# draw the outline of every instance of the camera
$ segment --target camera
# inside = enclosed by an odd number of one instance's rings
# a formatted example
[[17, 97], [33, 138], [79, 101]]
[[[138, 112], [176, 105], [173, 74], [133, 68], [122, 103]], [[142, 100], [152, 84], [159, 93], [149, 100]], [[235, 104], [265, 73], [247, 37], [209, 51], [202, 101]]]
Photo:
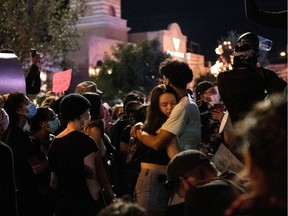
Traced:
[[37, 52], [36, 49], [32, 48], [31, 49], [31, 55], [32, 57], [36, 56]]

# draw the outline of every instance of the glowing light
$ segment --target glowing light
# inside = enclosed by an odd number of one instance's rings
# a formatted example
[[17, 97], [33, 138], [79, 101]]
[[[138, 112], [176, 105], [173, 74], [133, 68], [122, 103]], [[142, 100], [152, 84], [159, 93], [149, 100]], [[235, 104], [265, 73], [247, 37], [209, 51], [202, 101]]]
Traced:
[[173, 42], [174, 48], [176, 52], [179, 50], [180, 43], [180, 39], [178, 38], [173, 38], [175, 37], [172, 38]]
[[286, 55], [286, 52], [282, 51], [281, 53], [280, 51], [280, 56], [283, 57], [287, 56]]
[[90, 74], [88, 75], [93, 77], [94, 76], [98, 76], [101, 70], [101, 68], [100, 67], [96, 67], [92, 68], [94, 67], [89, 67], [88, 73]]
[[169, 50], [167, 50], [167, 53], [171, 55], [172, 56], [183, 58], [185, 57], [185, 54], [180, 52], [173, 51]]

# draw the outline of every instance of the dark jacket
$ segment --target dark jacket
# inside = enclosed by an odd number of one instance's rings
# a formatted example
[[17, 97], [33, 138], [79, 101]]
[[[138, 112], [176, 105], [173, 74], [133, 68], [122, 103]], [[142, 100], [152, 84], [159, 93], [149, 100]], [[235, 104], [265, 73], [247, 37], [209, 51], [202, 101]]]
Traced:
[[26, 93], [29, 94], [38, 94], [40, 91], [41, 83], [39, 67], [36, 65], [32, 64], [28, 74], [25, 79], [26, 83]]
[[244, 68], [237, 68], [227, 72], [221, 73], [218, 76], [218, 86], [220, 95], [228, 111], [231, 118], [232, 123], [236, 122], [236, 121], [241, 119], [247, 112], [249, 112], [255, 103], [263, 100], [269, 95], [280, 92], [284, 94], [284, 90], [287, 85], [285, 81], [278, 77], [273, 71], [266, 69], [262, 67], [256, 68], [250, 68], [246, 67]]
[[225, 210], [230, 204], [234, 200], [241, 194], [246, 193], [246, 186], [242, 180], [233, 172], [227, 171], [218, 177], [205, 184], [194, 187], [190, 189], [186, 195], [185, 202], [185, 216], [206, 216], [210, 215], [217, 216], [222, 216]]

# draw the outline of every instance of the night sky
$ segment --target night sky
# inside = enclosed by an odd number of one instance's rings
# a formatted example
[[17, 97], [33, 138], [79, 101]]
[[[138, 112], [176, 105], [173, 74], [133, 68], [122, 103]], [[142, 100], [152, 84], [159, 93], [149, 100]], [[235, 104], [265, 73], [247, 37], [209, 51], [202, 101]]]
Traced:
[[[205, 61], [216, 61], [217, 57], [214, 50], [218, 45], [218, 41], [228, 36], [228, 32], [232, 30], [240, 34], [250, 31], [267, 38], [273, 40], [273, 46], [269, 53], [268, 57], [273, 58], [286, 49], [287, 45], [287, 29], [285, 30], [262, 25], [247, 20], [245, 14], [244, 0], [122, 0], [122, 17], [128, 21], [128, 26], [131, 28], [131, 32], [152, 31], [166, 29], [170, 23], [175, 22], [179, 24], [183, 34], [187, 36], [188, 41], [197, 42], [200, 46], [200, 54], [205, 55]], [[259, 8], [269, 11], [284, 11], [287, 7], [287, 0], [257, 0], [257, 4]]]

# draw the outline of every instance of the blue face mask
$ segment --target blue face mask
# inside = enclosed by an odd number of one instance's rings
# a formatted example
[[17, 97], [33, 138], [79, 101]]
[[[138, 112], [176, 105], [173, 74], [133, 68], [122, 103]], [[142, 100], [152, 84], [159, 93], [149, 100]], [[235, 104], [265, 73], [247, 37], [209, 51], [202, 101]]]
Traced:
[[31, 102], [30, 102], [28, 106], [27, 104], [27, 111], [28, 109], [27, 118], [29, 119], [33, 118], [36, 114], [37, 113], [37, 109], [35, 104]]
[[57, 131], [58, 130], [60, 126], [60, 122], [58, 118], [56, 118], [48, 122], [49, 129], [48, 130], [53, 133]]

